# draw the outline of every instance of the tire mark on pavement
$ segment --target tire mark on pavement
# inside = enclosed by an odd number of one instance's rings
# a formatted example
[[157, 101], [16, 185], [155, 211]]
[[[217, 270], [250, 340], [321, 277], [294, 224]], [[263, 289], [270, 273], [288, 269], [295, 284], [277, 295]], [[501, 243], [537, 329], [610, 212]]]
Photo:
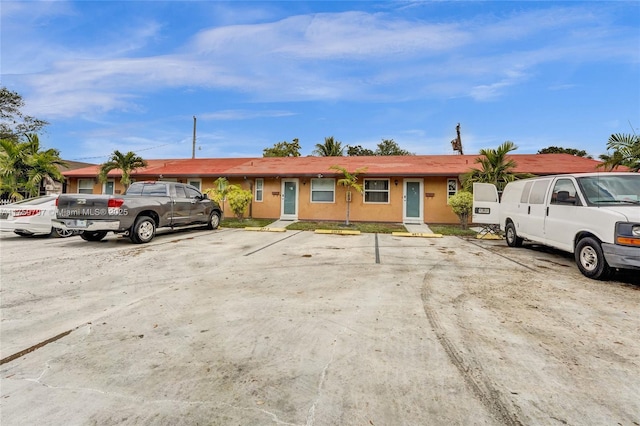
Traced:
[[[513, 426], [522, 426], [522, 422], [518, 418], [517, 414], [510, 410], [508, 404], [503, 401], [501, 393], [494, 386], [488, 377], [484, 374], [481, 366], [474, 363], [472, 359], [465, 359], [464, 354], [449, 338], [435, 310], [429, 307], [429, 301], [431, 298], [431, 290], [429, 284], [429, 272], [427, 272], [423, 281], [421, 296], [423, 304], [423, 308], [431, 326], [435, 333], [438, 341], [444, 349], [447, 356], [459, 372], [465, 382], [469, 387], [473, 393], [494, 417], [506, 425]], [[434, 265], [433, 270], [438, 265]]]
[[503, 258], [509, 261], [517, 264], [523, 267], [532, 271], [536, 271], [536, 269], [529, 266], [525, 264], [499, 253], [496, 251], [486, 247], [474, 242], [471, 240], [464, 238], [458, 237], [461, 239], [477, 247], [487, 251], [493, 254]]

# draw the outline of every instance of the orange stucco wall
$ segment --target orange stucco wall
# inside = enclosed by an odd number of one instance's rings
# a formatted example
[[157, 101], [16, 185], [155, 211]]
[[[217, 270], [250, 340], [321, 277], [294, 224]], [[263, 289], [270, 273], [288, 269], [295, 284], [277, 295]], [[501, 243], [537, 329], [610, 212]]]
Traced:
[[[403, 219], [403, 189], [404, 181], [402, 177], [389, 178], [389, 203], [364, 203], [364, 195], [350, 189], [352, 196], [349, 217], [350, 221], [387, 222], [400, 223]], [[298, 188], [298, 220], [324, 220], [341, 221], [345, 220], [347, 211], [346, 194], [347, 189], [336, 184], [334, 202], [324, 203], [311, 203], [311, 179], [306, 177], [297, 178]], [[276, 219], [281, 216], [282, 179], [266, 176], [263, 180], [263, 201], [256, 201], [255, 196], [256, 178], [230, 179], [229, 183], [251, 191], [254, 195], [252, 203], [244, 217]], [[458, 223], [458, 219], [447, 203], [447, 180], [455, 177], [424, 177], [423, 181], [424, 223]], [[215, 177], [202, 177], [201, 188], [203, 192], [214, 187]], [[66, 192], [73, 193], [78, 191], [77, 179], [70, 179]], [[96, 181], [92, 191], [97, 194], [102, 193], [103, 184]], [[116, 194], [125, 192], [122, 185], [116, 178], [115, 183]], [[225, 202], [224, 210], [226, 216], [232, 216], [230, 206]], [[185, 177], [176, 179], [180, 182], [186, 182], [190, 179]], [[386, 179], [383, 177], [366, 177], [372, 179]], [[138, 175], [137, 181], [146, 179]]]

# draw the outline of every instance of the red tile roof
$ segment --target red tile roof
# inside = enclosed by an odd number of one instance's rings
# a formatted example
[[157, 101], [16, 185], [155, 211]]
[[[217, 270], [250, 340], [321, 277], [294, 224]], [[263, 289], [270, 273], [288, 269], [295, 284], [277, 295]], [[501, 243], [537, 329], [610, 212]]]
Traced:
[[[480, 168], [475, 161], [478, 155], [419, 155], [417, 156], [396, 156], [292, 157], [182, 159], [147, 160], [148, 166], [134, 171], [131, 176], [196, 177], [208, 176], [215, 177], [235, 177], [242, 176], [261, 177], [278, 176], [282, 177], [305, 176], [334, 176], [340, 174], [329, 168], [335, 164], [352, 171], [363, 167], [367, 168], [364, 174], [376, 176], [455, 176], [466, 173], [472, 168]], [[507, 157], [517, 163], [516, 172], [540, 175], [602, 171], [596, 167], [602, 162], [596, 160], [564, 154], [515, 154]], [[94, 177], [98, 174], [99, 166], [93, 166], [62, 172], [67, 177]], [[113, 170], [108, 176], [120, 176], [119, 171]]]

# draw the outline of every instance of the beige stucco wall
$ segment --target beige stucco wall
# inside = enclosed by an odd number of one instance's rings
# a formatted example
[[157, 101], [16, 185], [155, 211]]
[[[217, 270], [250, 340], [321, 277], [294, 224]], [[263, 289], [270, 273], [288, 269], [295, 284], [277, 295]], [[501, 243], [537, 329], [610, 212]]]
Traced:
[[[389, 203], [365, 203], [363, 194], [351, 189], [352, 197], [349, 216], [350, 221], [384, 222], [399, 223], [403, 221], [403, 189], [404, 179], [400, 177], [389, 178]], [[341, 221], [346, 219], [346, 188], [336, 185], [334, 203], [312, 203], [310, 198], [311, 178], [301, 177], [298, 181], [298, 220]], [[245, 217], [277, 219], [281, 214], [282, 179], [271, 177], [264, 178], [263, 201], [255, 201], [255, 178], [243, 179], [230, 179], [229, 183], [251, 191], [254, 195], [252, 205], [246, 212]], [[458, 223], [458, 219], [447, 203], [447, 179], [452, 177], [425, 177], [423, 181], [424, 223]], [[203, 176], [201, 187], [203, 192], [213, 188], [216, 178]], [[71, 193], [77, 192], [78, 178], [69, 179], [67, 191]], [[92, 191], [96, 194], [102, 193], [103, 184], [95, 180]], [[115, 190], [123, 194], [124, 188], [117, 178], [115, 179]], [[229, 217], [233, 215], [227, 202], [224, 207], [225, 215]], [[177, 178], [177, 181], [185, 183], [189, 178]], [[142, 176], [138, 176], [137, 181], [146, 179]], [[377, 177], [366, 177], [373, 179]]]

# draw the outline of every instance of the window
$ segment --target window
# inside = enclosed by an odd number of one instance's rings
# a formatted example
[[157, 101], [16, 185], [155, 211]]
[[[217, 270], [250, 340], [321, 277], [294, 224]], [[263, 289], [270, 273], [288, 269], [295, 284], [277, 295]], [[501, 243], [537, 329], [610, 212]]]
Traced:
[[187, 197], [190, 198], [194, 199], [195, 198], [202, 198], [202, 194], [195, 188], [191, 186], [186, 186], [185, 188], [187, 193]]
[[447, 204], [449, 199], [449, 198], [454, 195], [458, 192], [458, 183], [457, 179], [447, 179]]
[[258, 202], [262, 202], [263, 200], [263, 192], [264, 180], [261, 178], [255, 180], [255, 201]]
[[188, 181], [187, 183], [192, 186], [199, 190], [201, 190], [201, 179], [188, 179]]
[[364, 197], [365, 203], [389, 203], [389, 179], [364, 179]]
[[526, 183], [521, 196], [520, 202], [523, 203], [528, 203], [528, 201], [532, 185], [534, 184], [531, 181]]
[[533, 185], [529, 199], [529, 204], [543, 204], [546, 192], [549, 185], [549, 180], [537, 180]]
[[550, 203], [552, 204], [569, 205], [576, 205], [580, 203], [576, 196], [576, 191], [575, 187], [573, 183], [570, 179], [558, 179], [554, 186]]
[[177, 198], [187, 198], [187, 197], [184, 186], [182, 185], [175, 185], [175, 186], [172, 192], [176, 192], [172, 195], [175, 196]]
[[311, 202], [320, 202], [333, 203], [335, 196], [335, 179], [319, 179], [311, 179]]
[[91, 179], [79, 179], [78, 182], [78, 193], [91, 194], [93, 193], [93, 180]]

